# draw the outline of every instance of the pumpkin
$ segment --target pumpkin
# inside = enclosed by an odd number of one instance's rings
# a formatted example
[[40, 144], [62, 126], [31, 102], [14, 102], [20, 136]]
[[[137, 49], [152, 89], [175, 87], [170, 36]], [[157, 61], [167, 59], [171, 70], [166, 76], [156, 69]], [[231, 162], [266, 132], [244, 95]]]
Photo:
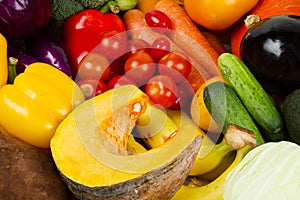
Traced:
[[137, 118], [145, 112], [148, 100], [146, 95], [134, 85], [126, 85], [108, 91], [90, 99], [79, 105], [60, 125], [51, 141], [51, 149], [55, 163], [63, 179], [77, 198], [82, 199], [103, 199], [108, 200], [113, 199], [170, 199], [184, 182], [187, 177], [199, 149], [201, 142], [201, 133], [189, 125], [180, 127], [177, 131], [175, 135], [170, 138], [163, 144], [144, 153], [132, 153], [126, 151], [128, 140], [135, 125]]

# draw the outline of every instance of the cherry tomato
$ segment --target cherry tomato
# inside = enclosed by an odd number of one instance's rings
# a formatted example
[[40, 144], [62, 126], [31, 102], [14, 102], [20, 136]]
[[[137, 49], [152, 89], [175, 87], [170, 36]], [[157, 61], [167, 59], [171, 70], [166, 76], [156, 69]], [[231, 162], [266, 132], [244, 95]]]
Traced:
[[107, 86], [105, 85], [103, 81], [99, 80], [100, 81], [93, 79], [84, 79], [77, 82], [77, 83], [81, 89], [85, 97], [85, 99], [89, 99], [102, 93], [106, 91], [107, 90]]
[[125, 73], [124, 68], [125, 60], [123, 56], [122, 56], [118, 58], [113, 60], [110, 64], [109, 66], [110, 70], [110, 74], [123, 74]]
[[79, 66], [79, 70], [77, 76], [78, 74], [79, 79], [88, 79], [105, 80], [108, 76], [110, 72], [109, 62], [107, 58], [100, 54], [96, 53], [90, 53], [80, 62]]
[[154, 74], [156, 70], [156, 64], [154, 60], [151, 55], [143, 51], [138, 51], [130, 56], [126, 61], [124, 67], [126, 76], [130, 77], [132, 79], [139, 85], [146, 83]]
[[[172, 29], [172, 23], [170, 19], [167, 15], [160, 11], [156, 10], [151, 10], [147, 12], [146, 11], [145, 17], [146, 23], [147, 23], [149, 27], [153, 27], [155, 28], [154, 30], [161, 33], [165, 33], [166, 32], [170, 29]], [[157, 28], [159, 29], [156, 29]]]
[[127, 43], [127, 50], [126, 54], [125, 59], [128, 59], [129, 56], [141, 50], [147, 52], [145, 53], [150, 53], [150, 47], [149, 43], [148, 43], [144, 40], [142, 39], [134, 38], [130, 40]]
[[167, 108], [171, 106], [176, 101], [178, 92], [178, 89], [175, 82], [170, 77], [163, 75], [157, 75], [153, 77], [147, 82], [147, 83], [145, 87], [145, 92], [149, 97], [151, 101], [155, 104], [160, 104], [162, 107]]
[[174, 52], [170, 52], [167, 54], [159, 60], [158, 65], [158, 71], [160, 74], [169, 76], [174, 79], [176, 83], [180, 82], [182, 77], [187, 78], [191, 71], [192, 66], [190, 62], [188, 57], [184, 54], [180, 53], [181, 54]]
[[119, 87], [123, 85], [136, 85], [136, 83], [130, 78], [124, 75], [117, 75], [113, 77], [108, 83], [108, 89], [111, 89]]
[[102, 35], [98, 36], [102, 38], [101, 41], [93, 51], [94, 51], [103, 55], [109, 59], [115, 59], [119, 57], [125, 53], [126, 52], [126, 48], [127, 42], [126, 35], [115, 30], [107, 32], [104, 32]]
[[152, 43], [151, 47], [150, 52], [155, 61], [158, 61], [169, 52], [170, 52], [170, 41], [166, 38], [160, 37], [162, 38], [158, 38]]

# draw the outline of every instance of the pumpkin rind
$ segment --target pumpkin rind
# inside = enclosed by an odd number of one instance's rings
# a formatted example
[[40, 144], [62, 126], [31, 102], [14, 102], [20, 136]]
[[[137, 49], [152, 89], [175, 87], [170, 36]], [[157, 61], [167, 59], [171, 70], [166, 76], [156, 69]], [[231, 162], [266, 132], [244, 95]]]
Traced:
[[154, 200], [168, 200], [172, 198], [183, 183], [188, 175], [197, 154], [198, 149], [201, 143], [201, 137], [199, 136], [185, 149], [182, 152], [182, 153], [171, 162], [161, 167], [144, 174], [138, 177], [116, 184], [110, 186], [96, 187], [89, 187], [81, 185], [62, 175], [63, 180], [67, 183], [68, 186], [77, 198], [84, 200], [121, 200], [125, 199]]
[[[141, 104], [142, 108], [140, 114], [144, 112], [148, 100], [144, 94], [134, 86], [122, 86], [116, 93], [116, 103], [113, 97], [113, 92], [105, 93], [106, 96], [100, 95], [81, 104], [61, 123], [51, 141], [51, 150], [56, 165], [63, 179], [77, 198], [86, 200], [103, 199], [170, 199], [184, 182], [188, 175], [201, 144], [201, 133], [192, 126], [185, 126], [180, 128], [174, 136], [158, 147], [141, 154], [126, 154], [126, 151], [114, 151], [124, 147], [117, 144], [112, 145], [115, 149], [106, 148], [107, 139], [103, 142], [101, 133], [106, 136], [106, 128], [98, 125], [113, 117], [117, 124], [125, 124], [124, 134], [130, 134], [137, 117], [140, 113], [134, 113], [135, 109], [128, 112], [120, 112], [120, 110], [129, 110], [137, 102]], [[113, 129], [109, 134], [113, 136], [118, 135], [115, 131], [119, 129]], [[120, 140], [121, 143], [125, 141]]]

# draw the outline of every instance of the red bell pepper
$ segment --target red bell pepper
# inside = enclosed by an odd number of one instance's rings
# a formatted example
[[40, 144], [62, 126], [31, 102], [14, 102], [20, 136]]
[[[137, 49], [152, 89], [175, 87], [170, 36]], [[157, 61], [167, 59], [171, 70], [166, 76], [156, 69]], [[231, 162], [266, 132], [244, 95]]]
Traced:
[[122, 20], [118, 15], [110, 13], [104, 14], [97, 10], [93, 9], [89, 9], [82, 11], [77, 14], [73, 15], [66, 20], [63, 31], [66, 51], [69, 55], [75, 72], [77, 74], [80, 61], [100, 43], [102, 39], [104, 34], [112, 31], [117, 33], [124, 32], [125, 28], [124, 24]]

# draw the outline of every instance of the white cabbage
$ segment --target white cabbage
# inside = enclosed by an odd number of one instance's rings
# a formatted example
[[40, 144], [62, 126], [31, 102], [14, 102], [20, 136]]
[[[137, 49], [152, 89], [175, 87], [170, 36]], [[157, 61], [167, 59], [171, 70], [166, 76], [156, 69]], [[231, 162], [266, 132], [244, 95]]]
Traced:
[[272, 142], [261, 145], [250, 151], [244, 158], [240, 164], [229, 173], [225, 181], [223, 200], [295, 200], [300, 199], [300, 146], [294, 143], [285, 141], [279, 142]]

